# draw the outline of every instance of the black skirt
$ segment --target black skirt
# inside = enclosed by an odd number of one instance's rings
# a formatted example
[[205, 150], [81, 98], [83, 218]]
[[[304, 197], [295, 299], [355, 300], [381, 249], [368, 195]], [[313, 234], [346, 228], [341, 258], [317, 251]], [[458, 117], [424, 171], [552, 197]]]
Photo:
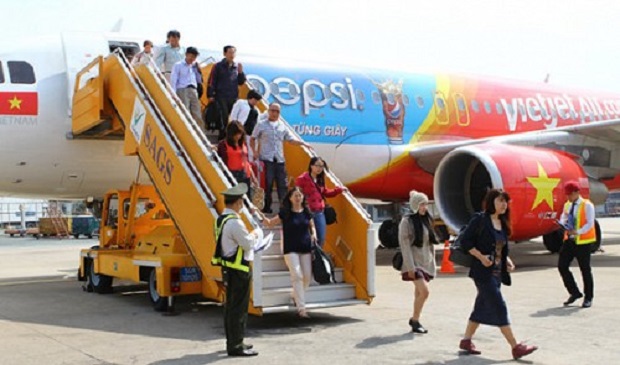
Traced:
[[500, 289], [501, 285], [501, 278], [493, 274], [488, 280], [474, 280], [478, 293], [475, 301], [474, 308], [470, 316], [469, 320], [475, 322], [488, 325], [497, 326], [505, 326], [510, 324], [507, 306]]

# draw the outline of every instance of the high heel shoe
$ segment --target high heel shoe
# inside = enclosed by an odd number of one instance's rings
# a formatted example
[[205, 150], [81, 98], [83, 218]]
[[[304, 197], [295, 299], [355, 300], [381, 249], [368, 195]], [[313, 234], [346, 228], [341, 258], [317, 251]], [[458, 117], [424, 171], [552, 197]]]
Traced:
[[428, 330], [427, 330], [423, 327], [419, 321], [415, 321], [412, 319], [409, 320], [409, 325], [411, 326], [412, 330], [412, 332], [417, 333], [424, 334], [428, 333]]
[[471, 339], [462, 339], [460, 342], [459, 347], [460, 349], [466, 351], [468, 355], [469, 354], [474, 355], [480, 355], [482, 351], [477, 350]]

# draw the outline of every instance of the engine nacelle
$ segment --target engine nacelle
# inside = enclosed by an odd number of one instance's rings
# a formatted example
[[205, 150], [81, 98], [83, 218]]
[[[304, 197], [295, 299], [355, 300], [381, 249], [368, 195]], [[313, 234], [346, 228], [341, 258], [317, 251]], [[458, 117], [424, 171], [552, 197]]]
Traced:
[[563, 192], [563, 184], [569, 180], [579, 181], [582, 196], [586, 197], [590, 196], [590, 189], [594, 188], [593, 195], [597, 201], [606, 198], [607, 192], [603, 184], [596, 181], [589, 181], [581, 166], [570, 156], [561, 152], [546, 149], [496, 144], [487, 144], [457, 148], [444, 157], [436, 170], [434, 180], [434, 197], [442, 219], [451, 228], [457, 231], [468, 222], [473, 213], [482, 210], [482, 201], [489, 188], [504, 189], [511, 197], [510, 209], [513, 232], [512, 240], [522, 240], [546, 234], [557, 229], [556, 219], [560, 217], [566, 198]]

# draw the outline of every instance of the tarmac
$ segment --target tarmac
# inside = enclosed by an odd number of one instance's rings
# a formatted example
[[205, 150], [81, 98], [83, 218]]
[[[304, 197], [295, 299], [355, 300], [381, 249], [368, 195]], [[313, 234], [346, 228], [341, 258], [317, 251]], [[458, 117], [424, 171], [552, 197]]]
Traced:
[[[603, 252], [592, 256], [595, 285], [594, 305], [588, 309], [580, 308], [581, 301], [564, 308], [561, 303], [568, 297], [556, 268], [557, 255], [546, 252], [540, 239], [511, 245], [511, 256], [517, 267], [513, 275], [513, 286], [501, 288], [507, 302], [517, 340], [539, 345], [538, 351], [518, 361], [512, 359], [510, 349], [497, 328], [482, 325], [473, 340], [483, 355], [475, 356], [460, 354], [458, 345], [475, 298], [475, 287], [463, 268], [457, 267], [456, 274], [440, 274], [430, 285], [431, 294], [420, 320], [430, 333], [421, 335], [411, 333], [407, 323], [412, 311], [412, 284], [402, 281], [390, 263], [395, 250], [377, 249], [376, 279], [377, 294], [372, 304], [312, 311], [308, 320], [299, 319], [292, 313], [275, 314], [249, 318], [246, 342], [252, 343], [260, 355], [253, 358], [230, 358], [226, 356], [221, 307], [189, 297], [177, 301], [178, 316], [166, 316], [154, 311], [147, 297], [145, 286], [127, 285], [116, 287], [113, 294], [105, 295], [84, 292], [76, 278], [79, 250], [97, 244], [96, 240], [12, 238], [0, 235], [0, 364], [147, 364], [156, 365], [221, 363], [226, 364], [451, 364], [484, 364], [517, 363], [540, 364], [617, 364], [620, 358], [619, 333], [620, 323], [620, 218], [605, 218], [600, 220], [603, 230]], [[573, 272], [581, 287], [581, 276], [574, 262]], [[441, 263], [442, 247], [437, 245], [437, 261]]]

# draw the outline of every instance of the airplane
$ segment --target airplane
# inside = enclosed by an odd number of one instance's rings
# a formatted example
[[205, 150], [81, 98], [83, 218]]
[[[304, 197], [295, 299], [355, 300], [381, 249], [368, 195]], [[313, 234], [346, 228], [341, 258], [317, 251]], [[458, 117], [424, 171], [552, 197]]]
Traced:
[[[610, 190], [620, 188], [620, 152], [616, 146], [620, 140], [620, 94], [562, 88], [546, 83], [530, 83], [494, 78], [440, 73], [430, 74], [359, 68], [292, 60], [240, 55], [250, 85], [264, 95], [264, 100], [281, 103], [283, 119], [328, 162], [330, 168], [356, 197], [400, 203], [407, 201], [410, 190], [414, 189], [425, 193], [435, 201], [441, 217], [449, 228], [456, 230], [466, 224], [472, 213], [481, 209], [482, 198], [488, 188], [501, 188], [513, 195], [512, 208], [513, 240], [523, 240], [542, 235], [548, 248], [557, 246], [556, 222], [565, 201], [561, 185], [568, 180], [578, 180], [584, 194], [596, 204], [604, 202]], [[119, 47], [127, 55], [136, 54], [143, 40], [112, 33], [64, 33], [16, 41], [0, 52], [0, 195], [5, 196], [69, 198], [101, 197], [110, 188], [129, 185], [138, 169], [138, 161], [124, 157], [122, 143], [113, 135], [105, 139], [76, 138], [71, 132], [71, 105], [76, 74], [97, 55], [105, 55]], [[221, 50], [200, 50], [200, 63], [204, 65], [221, 59]], [[396, 224], [386, 220], [381, 228], [386, 232]]]

